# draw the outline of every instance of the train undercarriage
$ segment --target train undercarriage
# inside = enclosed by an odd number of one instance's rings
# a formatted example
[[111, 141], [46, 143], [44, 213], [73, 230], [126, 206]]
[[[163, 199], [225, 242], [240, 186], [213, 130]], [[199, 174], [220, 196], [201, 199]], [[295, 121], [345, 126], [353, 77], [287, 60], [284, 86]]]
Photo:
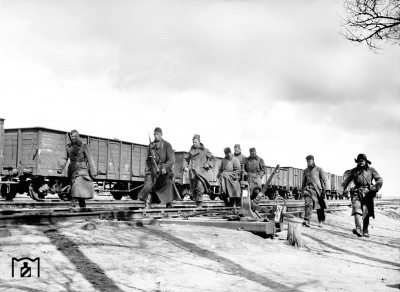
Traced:
[[[65, 177], [49, 177], [24, 175], [20, 176], [6, 175], [0, 179], [0, 194], [3, 199], [9, 201], [13, 200], [17, 194], [22, 194], [26, 193], [28, 196], [37, 201], [41, 201], [49, 194], [57, 194], [61, 200], [67, 201], [71, 200], [71, 195], [70, 193], [71, 187], [69, 179]], [[94, 180], [94, 190], [97, 192], [109, 192], [115, 200], [120, 200], [125, 196], [129, 196], [132, 200], [136, 200], [139, 192], [144, 183], [140, 182], [126, 182], [104, 181], [100, 181]]]

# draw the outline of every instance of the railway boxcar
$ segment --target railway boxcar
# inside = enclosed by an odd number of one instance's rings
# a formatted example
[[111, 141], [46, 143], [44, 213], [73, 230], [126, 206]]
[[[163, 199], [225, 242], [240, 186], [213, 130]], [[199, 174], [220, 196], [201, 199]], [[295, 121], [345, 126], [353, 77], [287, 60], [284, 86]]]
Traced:
[[[282, 187], [286, 185], [289, 179], [288, 180], [288, 175], [286, 169], [284, 168], [280, 168], [278, 172], [278, 173], [275, 174], [270, 184], [271, 186]], [[272, 173], [275, 167], [267, 166], [265, 168], [265, 174], [262, 178], [262, 185], [264, 185]]]
[[[12, 200], [16, 194], [26, 192], [34, 199], [39, 200], [45, 197], [47, 193], [57, 193], [63, 199], [67, 199], [69, 191], [68, 187], [69, 182], [66, 176], [67, 167], [63, 174], [57, 174], [58, 161], [69, 141], [68, 132], [39, 127], [31, 128], [3, 129], [4, 121], [3, 119], [1, 125], [3, 135], [0, 141], [0, 168], [2, 176], [1, 187], [1, 196], [8, 200]], [[82, 141], [88, 145], [94, 159], [99, 174], [95, 181], [103, 181], [110, 184], [111, 193], [115, 199], [121, 199], [122, 195], [129, 194], [133, 199], [138, 193], [131, 190], [141, 185], [144, 179], [145, 163], [147, 152], [147, 145], [136, 144], [128, 142], [85, 135], [80, 135]]]
[[292, 189], [295, 188], [301, 189], [302, 179], [304, 170], [302, 169], [291, 167], [283, 167], [280, 169], [282, 169], [286, 172], [284, 180], [284, 185], [288, 190], [292, 188]]
[[344, 198], [343, 193], [342, 187], [341, 187], [343, 180], [343, 176], [339, 176], [334, 174], [331, 174], [331, 192], [332, 198], [337, 199], [342, 199]]

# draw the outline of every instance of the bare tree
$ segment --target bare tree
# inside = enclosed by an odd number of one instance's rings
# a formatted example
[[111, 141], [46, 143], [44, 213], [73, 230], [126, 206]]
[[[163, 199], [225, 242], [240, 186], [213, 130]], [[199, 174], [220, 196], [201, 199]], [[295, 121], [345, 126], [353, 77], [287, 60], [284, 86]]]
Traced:
[[346, 11], [346, 18], [342, 18], [342, 35], [348, 40], [361, 43], [366, 43], [371, 50], [375, 51], [381, 48], [383, 43], [388, 43], [400, 45], [400, 0], [345, 0], [344, 6]]

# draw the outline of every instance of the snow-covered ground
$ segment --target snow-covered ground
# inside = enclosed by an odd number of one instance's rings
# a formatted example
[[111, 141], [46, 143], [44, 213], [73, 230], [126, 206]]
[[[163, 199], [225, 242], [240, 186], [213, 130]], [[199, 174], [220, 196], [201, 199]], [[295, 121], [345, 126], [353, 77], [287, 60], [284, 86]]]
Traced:
[[[137, 227], [131, 222], [103, 221], [99, 220], [91, 221], [97, 228], [93, 230], [83, 230], [88, 221], [73, 221], [51, 225], [31, 226], [23, 225], [7, 227], [13, 236], [0, 238], [0, 291], [191, 291], [398, 291], [400, 283], [400, 262], [399, 258], [400, 238], [400, 206], [376, 209], [376, 220], [371, 219], [370, 238], [359, 238], [352, 234], [353, 220], [349, 210], [327, 214], [327, 225], [321, 230], [313, 220], [311, 228], [302, 229], [303, 246], [300, 250], [286, 244], [286, 229], [279, 233], [275, 239], [265, 239], [248, 232], [197, 226], [182, 226], [174, 225]], [[17, 270], [15, 278], [11, 277], [12, 257], [40, 257], [40, 277], [21, 278]], [[294, 221], [302, 222], [295, 217]]]

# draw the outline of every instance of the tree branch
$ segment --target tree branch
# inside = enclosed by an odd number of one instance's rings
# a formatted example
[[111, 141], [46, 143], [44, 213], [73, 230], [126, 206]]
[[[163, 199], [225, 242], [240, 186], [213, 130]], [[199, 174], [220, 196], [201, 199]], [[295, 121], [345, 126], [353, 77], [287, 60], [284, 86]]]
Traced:
[[348, 40], [360, 43], [365, 42], [372, 50], [376, 50], [378, 47], [376, 42], [384, 41], [393, 43], [394, 44], [400, 44], [400, 2], [397, 0], [346, 0], [344, 4], [347, 15], [346, 19], [342, 17], [342, 28], [344, 32], [340, 33]]

